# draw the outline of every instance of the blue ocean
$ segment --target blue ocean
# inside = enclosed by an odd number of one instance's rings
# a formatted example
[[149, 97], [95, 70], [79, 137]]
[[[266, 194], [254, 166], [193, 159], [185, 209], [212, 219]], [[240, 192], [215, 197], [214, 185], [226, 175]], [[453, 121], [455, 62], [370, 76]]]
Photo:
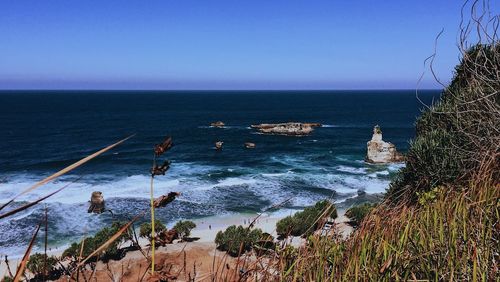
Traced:
[[[157, 217], [166, 223], [221, 214], [260, 212], [287, 199], [285, 209], [300, 209], [321, 199], [330, 198], [339, 203], [365, 192], [369, 194], [383, 193], [402, 164], [374, 165], [365, 163], [366, 145], [376, 124], [381, 125], [384, 140], [394, 143], [404, 154], [415, 135], [414, 122], [424, 106], [416, 97], [414, 90], [372, 91], [0, 91], [0, 203], [4, 203], [36, 182], [86, 156], [131, 134], [137, 134], [128, 141], [66, 175], [21, 197], [3, 212], [47, 194], [69, 183], [66, 189], [32, 208], [0, 221], [0, 254], [18, 254], [24, 250], [37, 224], [42, 220], [45, 206], [49, 212], [49, 245], [54, 246], [69, 243], [91, 234], [115, 220], [126, 220], [148, 208], [150, 171], [154, 145], [171, 135], [175, 146], [161, 158], [172, 161], [171, 167], [165, 176], [155, 178], [155, 197], [175, 190], [182, 195], [166, 208], [157, 210]], [[251, 124], [284, 122], [317, 122], [323, 124], [309, 136], [299, 137], [264, 135], [251, 128]], [[86, 213], [92, 191], [102, 191], [107, 206], [114, 213], [92, 214]], [[440, 96], [438, 90], [418, 91], [419, 99], [428, 105]], [[221, 120], [227, 125], [222, 128], [210, 127], [210, 123]], [[224, 141], [223, 151], [214, 150], [214, 142]], [[255, 142], [256, 149], [244, 149], [244, 142]]]

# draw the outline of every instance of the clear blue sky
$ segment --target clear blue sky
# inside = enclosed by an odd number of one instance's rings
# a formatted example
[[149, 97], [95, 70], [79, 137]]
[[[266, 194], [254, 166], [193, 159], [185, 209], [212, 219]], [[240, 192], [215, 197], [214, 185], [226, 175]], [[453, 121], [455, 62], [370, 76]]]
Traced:
[[[215, 0], [141, 1], [30, 1], [0, 1], [0, 89], [369, 89], [414, 88], [423, 68], [423, 60], [433, 52], [435, 37], [443, 27], [444, 33], [439, 42], [438, 55], [435, 64], [438, 75], [445, 81], [449, 80], [459, 55], [456, 45], [461, 4], [460, 0], [368, 1], [327, 0], [309, 1], [277, 0], [219, 1]], [[437, 88], [431, 77], [427, 75], [420, 88]]]

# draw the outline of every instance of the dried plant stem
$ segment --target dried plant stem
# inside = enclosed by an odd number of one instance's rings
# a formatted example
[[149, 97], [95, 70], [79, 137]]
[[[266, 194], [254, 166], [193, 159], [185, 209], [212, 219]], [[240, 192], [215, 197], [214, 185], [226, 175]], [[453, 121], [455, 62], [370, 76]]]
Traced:
[[[154, 203], [154, 185], [153, 187], [154, 181], [154, 176], [152, 173], [151, 177], [150, 186], [150, 194], [151, 214], [151, 239], [152, 237], [151, 244], [151, 275], [153, 275], [155, 270], [154, 271], [155, 263], [155, 224]], [[154, 169], [156, 162], [156, 158], [154, 155], [153, 160], [153, 166], [152, 166]]]
[[13, 277], [15, 275], [13, 275], [11, 270], [10, 267], [7, 255], [5, 255], [5, 261], [8, 273], [9, 273], [9, 277]]
[[14, 282], [16, 282], [20, 281], [21, 277], [23, 274], [30, 256], [30, 254], [36, 238], [42, 224], [38, 224], [31, 240], [26, 251], [18, 268], [16, 274], [14, 278]]
[[45, 205], [45, 233], [44, 252], [44, 276], [46, 277], [48, 276], [47, 267], [47, 254], [48, 236], [48, 218], [47, 205]]

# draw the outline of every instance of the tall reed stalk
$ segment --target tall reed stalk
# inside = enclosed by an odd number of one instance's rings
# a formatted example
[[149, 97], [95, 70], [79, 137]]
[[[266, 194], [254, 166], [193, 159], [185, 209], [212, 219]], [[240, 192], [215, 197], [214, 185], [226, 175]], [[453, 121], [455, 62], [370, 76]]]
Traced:
[[161, 143], [154, 146], [153, 153], [153, 160], [151, 172], [150, 189], [150, 194], [151, 216], [151, 264], [151, 275], [154, 275], [155, 269], [155, 242], [156, 238], [155, 225], [155, 218], [154, 183], [154, 179], [155, 175], [164, 175], [168, 168], [169, 161], [165, 162], [165, 164], [159, 167], [156, 163], [158, 157], [167, 151], [172, 147], [172, 137], [166, 137], [166, 139]]
[[[151, 239], [152, 237], [151, 244], [151, 275], [153, 275], [155, 270], [154, 268], [155, 266], [155, 239], [156, 241], [155, 234], [156, 236], [155, 229], [155, 215], [154, 210], [155, 212], [154, 201], [154, 175], [152, 172], [151, 176], [150, 185], [150, 194], [151, 216]], [[153, 157], [153, 166], [151, 167], [155, 168], [156, 164], [156, 154], [154, 154]]]

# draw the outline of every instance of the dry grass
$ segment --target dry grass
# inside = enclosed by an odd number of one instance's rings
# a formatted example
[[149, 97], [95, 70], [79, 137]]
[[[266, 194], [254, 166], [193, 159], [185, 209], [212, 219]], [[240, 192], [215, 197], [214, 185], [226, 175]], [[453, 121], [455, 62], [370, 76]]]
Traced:
[[466, 190], [458, 191], [451, 189], [447, 192], [442, 191], [434, 201], [421, 206], [409, 206], [403, 205], [395, 207], [382, 204], [365, 220], [360, 228], [346, 241], [336, 238], [313, 236], [309, 241], [309, 245], [299, 250], [296, 256], [287, 259], [287, 252], [281, 252], [275, 263], [281, 280], [290, 281], [405, 281], [409, 279], [420, 279], [458, 281], [468, 280], [479, 281], [488, 281], [498, 279], [498, 242], [500, 238], [499, 213], [500, 186], [491, 184], [473, 185]]

